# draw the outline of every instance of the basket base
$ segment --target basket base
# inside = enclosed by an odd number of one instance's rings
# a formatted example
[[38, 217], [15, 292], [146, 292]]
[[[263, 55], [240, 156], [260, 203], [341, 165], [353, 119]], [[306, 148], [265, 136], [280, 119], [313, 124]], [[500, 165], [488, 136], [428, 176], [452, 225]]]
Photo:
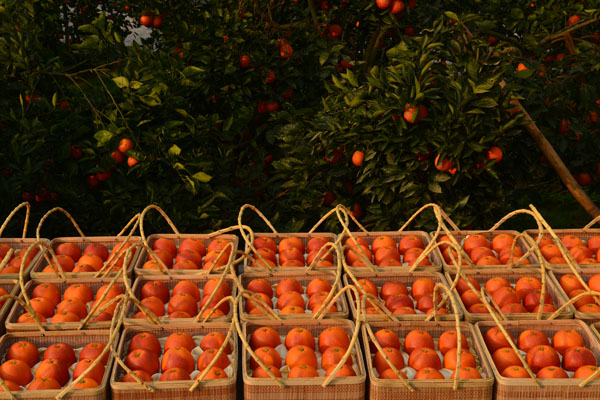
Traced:
[[282, 389], [275, 385], [244, 385], [244, 400], [365, 400], [365, 390], [364, 385], [358, 385], [354, 384], [350, 385], [337, 384], [334, 386], [324, 388], [320, 385], [308, 385], [292, 386]]

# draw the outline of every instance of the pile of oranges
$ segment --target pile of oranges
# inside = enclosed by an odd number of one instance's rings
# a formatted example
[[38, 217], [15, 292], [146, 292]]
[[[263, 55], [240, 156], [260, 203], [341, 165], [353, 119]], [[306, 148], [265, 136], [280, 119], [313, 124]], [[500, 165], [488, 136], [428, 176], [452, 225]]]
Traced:
[[[210, 241], [207, 247], [202, 239], [186, 238], [177, 246], [174, 240], [167, 238], [158, 238], [151, 245], [155, 256], [162, 261], [168, 269], [179, 270], [209, 270], [221, 267], [228, 263], [232, 252], [232, 243], [226, 239], [215, 239]], [[160, 265], [149, 254], [147, 260], [141, 267], [144, 270], [160, 270]]]
[[260, 236], [255, 239], [253, 244], [256, 251], [253, 255], [254, 260], [250, 264], [251, 267], [299, 267], [304, 267], [311, 264], [318, 254], [320, 258], [315, 267], [324, 268], [333, 267], [334, 259], [332, 251], [325, 255], [325, 251], [319, 254], [320, 249], [326, 244], [332, 241], [330, 238], [318, 236], [310, 238], [305, 245], [302, 239], [293, 236], [284, 238], [277, 244], [272, 237], [264, 236]]
[[[296, 278], [282, 278], [273, 286], [266, 278], [255, 278], [246, 284], [245, 288], [253, 292], [252, 296], [260, 300], [276, 312], [283, 315], [294, 314], [315, 313], [322, 305], [327, 298], [332, 288], [332, 284], [329, 280], [321, 278], [314, 278], [304, 287]], [[260, 315], [264, 312], [251, 300], [245, 300], [245, 311], [250, 315]], [[327, 312], [340, 312], [340, 308], [334, 303]]]
[[[97, 289], [95, 294], [90, 286], [84, 283], [76, 283], [69, 286], [62, 292], [56, 285], [49, 283], [39, 283], [33, 287], [30, 293], [30, 303], [40, 322], [58, 323], [69, 322], [79, 322], [86, 318], [91, 309], [98, 305], [99, 310], [112, 299], [124, 293], [123, 288], [117, 284], [110, 286], [106, 284]], [[117, 306], [116, 301], [91, 320], [92, 322], [111, 321]], [[34, 323], [33, 316], [26, 312], [19, 306], [22, 313], [18, 316], [17, 323]], [[104, 299], [100, 301], [103, 295]]]
[[[162, 280], [154, 280], [145, 282], [141, 287], [139, 291], [139, 296], [142, 304], [148, 308], [157, 317], [167, 316], [171, 319], [184, 318], [191, 318], [196, 316], [209, 300], [212, 294], [216, 289], [217, 293], [213, 297], [201, 317], [218, 318], [229, 314], [230, 310], [230, 306], [228, 302], [221, 303], [218, 308], [214, 308], [220, 300], [227, 296], [231, 295], [231, 288], [228, 282], [223, 281], [219, 287], [220, 279], [214, 278], [205, 281], [200, 291], [199, 284], [186, 279], [178, 281], [171, 289]], [[139, 309], [132, 317], [136, 319], [146, 319], [146, 314]]]
[[[315, 334], [310, 330], [300, 326], [289, 330], [281, 335], [274, 328], [267, 326], [258, 326], [249, 334], [249, 343], [251, 348], [267, 368], [271, 372], [277, 377], [298, 378], [310, 378], [322, 376], [329, 376], [333, 370], [342, 359], [350, 345], [350, 339], [345, 329], [338, 326], [332, 326], [322, 329], [319, 333]], [[355, 368], [357, 362], [354, 357], [349, 357], [336, 376], [340, 377], [357, 375]], [[250, 376], [254, 378], [269, 378], [267, 372], [251, 357], [248, 364], [251, 370]]]
[[[25, 388], [29, 391], [38, 390], [60, 389], [83, 374], [101, 354], [105, 347], [105, 343], [97, 342], [91, 342], [81, 347], [74, 348], [69, 344], [61, 342], [56, 342], [45, 348], [39, 348], [32, 342], [25, 340], [19, 340], [12, 344], [8, 349], [5, 356], [6, 361], [0, 366], [0, 376], [10, 391], [19, 391]], [[109, 355], [107, 352], [100, 362], [81, 380], [73, 388], [80, 389], [95, 388], [103, 382]]]
[[[222, 332], [215, 331], [201, 335], [193, 336], [186, 332], [176, 331], [167, 336], [163, 344], [153, 332], [141, 332], [134, 335], [129, 341], [127, 347], [127, 353], [124, 362], [141, 381], [177, 381], [193, 379], [199, 373], [203, 372], [217, 355], [220, 347], [225, 343], [226, 337]], [[232, 375], [235, 362], [234, 346], [229, 342], [212, 368], [206, 374], [204, 379], [224, 379]], [[135, 378], [129, 372], [121, 377], [121, 382], [135, 382]]]

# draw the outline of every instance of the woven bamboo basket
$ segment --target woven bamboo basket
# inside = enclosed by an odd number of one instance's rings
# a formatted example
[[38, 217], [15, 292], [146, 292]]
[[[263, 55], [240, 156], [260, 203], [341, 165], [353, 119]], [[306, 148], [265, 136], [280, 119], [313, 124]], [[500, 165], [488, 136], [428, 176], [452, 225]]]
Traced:
[[[253, 378], [250, 374], [250, 369], [248, 365], [249, 355], [247, 348], [243, 347], [241, 359], [244, 385], [244, 400], [262, 400], [266, 399], [275, 400], [318, 399], [329, 400], [363, 400], [365, 396], [365, 385], [366, 379], [365, 368], [359, 343], [356, 340], [352, 354], [358, 371], [357, 376], [334, 378], [330, 385], [323, 387], [326, 378], [321, 376], [314, 378], [279, 378], [284, 387], [279, 387], [274, 381], [268, 378]], [[261, 327], [266, 326], [273, 328], [282, 336], [295, 327], [301, 327], [311, 332], [314, 337], [318, 337], [322, 331], [330, 327], [342, 327], [351, 338], [355, 327], [351, 321], [334, 319], [320, 320], [286, 321], [266, 320], [248, 321], [243, 324], [243, 334], [246, 339], [255, 330]]]
[[[232, 329], [231, 339], [233, 359], [231, 368], [232, 374], [225, 379], [203, 380], [195, 391], [189, 391], [194, 381], [159, 381], [147, 382], [151, 390], [135, 382], [120, 382], [126, 373], [121, 364], [116, 362], [110, 377], [112, 400], [128, 400], [132, 398], [143, 400], [199, 399], [204, 400], [232, 400], [236, 398], [236, 387], [238, 366], [236, 357], [238, 353], [236, 329]], [[219, 332], [226, 335], [232, 327], [229, 323], [212, 322], [203, 324], [191, 324], [176, 326], [144, 327], [127, 327], [122, 333], [117, 352], [120, 359], [124, 360], [127, 355], [128, 344], [133, 336], [141, 332], [152, 332], [164, 345], [164, 341], [171, 333], [184, 332], [194, 336], [202, 336], [212, 332]]]
[[[293, 273], [276, 272], [271, 274], [265, 273], [245, 273], [240, 276], [241, 285], [245, 288], [250, 281], [258, 278], [262, 278], [268, 281], [274, 289], [281, 279], [288, 278], [296, 279], [302, 286], [305, 291], [308, 284], [314, 279], [320, 278], [329, 281], [332, 285], [334, 293], [338, 293], [341, 288], [340, 284], [335, 285], [336, 275], [332, 272], [319, 270], [306, 273]], [[339, 312], [334, 312], [326, 313], [324, 318], [343, 319], [347, 319], [349, 314], [348, 305], [345, 296], [337, 299], [336, 305]], [[265, 315], [249, 315], [245, 310], [246, 302], [250, 300], [244, 298], [240, 303], [238, 312], [243, 321], [252, 321], [265, 319]], [[278, 307], [273, 310], [279, 315], [282, 320], [304, 320], [313, 318], [313, 313], [309, 310], [304, 314], [280, 314]], [[303, 295], [307, 307], [308, 304], [308, 297]], [[272, 297], [275, 306], [276, 308], [276, 297]]]
[[[140, 292], [143, 285], [148, 282], [155, 281], [159, 281], [167, 285], [171, 294], [175, 285], [184, 280], [194, 283], [201, 291], [207, 281], [211, 279], [220, 279], [222, 275], [216, 274], [206, 274], [200, 275], [195, 275], [171, 277], [162, 275], [145, 276], [141, 276], [136, 279], [131, 289], [136, 299], [140, 299]], [[127, 306], [124, 322], [125, 327], [148, 326], [155, 326], [152, 322], [147, 319], [137, 319], [133, 317], [138, 310], [137, 305], [130, 299]], [[169, 319], [166, 314], [162, 317], [157, 317], [161, 325], [170, 326], [191, 325], [195, 318], [185, 318]], [[237, 294], [237, 287], [235, 283], [235, 278], [231, 275], [226, 275], [222, 284], [228, 285], [231, 290], [231, 294], [234, 298]], [[212, 318], [210, 322], [217, 322], [232, 321], [233, 311], [231, 306], [229, 312], [226, 316]]]
[[[561, 286], [559, 282], [560, 278], [565, 275], [574, 273], [568, 268], [561, 268], [550, 271], [549, 270], [549, 274], [556, 283], [556, 287], [566, 300], [569, 300], [568, 295]], [[600, 313], [586, 313], [578, 311], [574, 306], [570, 306], [572, 307], [574, 318], [584, 321], [588, 324], [592, 324], [596, 323], [600, 321]], [[600, 268], [598, 269], [587, 268], [577, 271], [579, 276], [587, 283], [591, 277], [595, 275], [600, 273]]]
[[[106, 344], [109, 342], [109, 331], [88, 330], [88, 331], [35, 332], [8, 333], [0, 338], [0, 354], [5, 354], [11, 345], [21, 340], [27, 340], [35, 345], [39, 348], [44, 348], [56, 343], [65, 343], [71, 346], [75, 351], [76, 358], [78, 359], [78, 351], [87, 344], [93, 342], [100, 342]], [[114, 356], [110, 353], [102, 382], [98, 382], [99, 386], [95, 388], [71, 390], [65, 396], [65, 398], [77, 400], [105, 400], [107, 397], [107, 386]], [[54, 399], [60, 394], [63, 389], [55, 389], [57, 390], [16, 391], [12, 393], [15, 399], [46, 400]], [[0, 399], [12, 399], [7, 393], [0, 391]]]
[[[254, 233], [254, 238], [263, 237], [267, 237], [273, 239], [278, 246], [280, 241], [286, 238], [295, 237], [301, 239], [306, 249], [307, 243], [313, 238], [321, 237], [325, 238], [334, 243], [338, 240], [338, 236], [332, 233], [325, 233], [321, 232], [315, 233], [274, 233]], [[305, 263], [304, 267], [282, 267], [279, 263], [279, 254], [276, 255], [278, 264], [270, 269], [259, 266], [252, 266], [250, 261], [247, 257], [243, 264], [243, 272], [246, 273], [282, 272], [299, 273], [305, 272], [309, 266], [306, 260], [308, 255], [305, 252]], [[337, 262], [337, 256], [336, 252], [333, 252], [333, 257], [334, 259], [332, 267], [319, 267], [318, 270], [330, 270], [334, 269]], [[245, 246], [245, 252], [251, 255], [253, 251], [249, 244], [246, 241]], [[255, 260], [259, 263], [260, 263], [260, 260]]]
[[[100, 287], [115, 281], [114, 285], [118, 286], [125, 292], [123, 280], [119, 280], [115, 278], [97, 278], [93, 280], [87, 279], [73, 279], [67, 280], [55, 279], [31, 280], [24, 285], [29, 299], [34, 287], [41, 283], [49, 283], [55, 285], [61, 292], [61, 300], [64, 292], [68, 287], [74, 284], [80, 283], [88, 285], [95, 294]], [[6, 321], [6, 328], [7, 332], [16, 332], [37, 331], [40, 329], [36, 323], [18, 323], [17, 321], [19, 316], [27, 311], [19, 304], [15, 302], [8, 315]], [[43, 328], [49, 331], [55, 331], [74, 330], [81, 329], [82, 322], [71, 322], [55, 323], [45, 322], [41, 324]], [[94, 322], [88, 321], [82, 329], [99, 330], [110, 329], [111, 321], [106, 321]], [[18, 298], [25, 300], [22, 292]]]
[[[125, 237], [127, 236], [107, 236], [91, 237], [65, 237], [55, 238], [50, 241], [50, 247], [55, 250], [61, 243], [74, 243], [83, 251], [90, 244], [100, 244], [106, 246], [110, 253], [115, 247], [118, 250], [123, 242], [131, 243], [133, 246], [141, 244], [141, 238], [138, 236]], [[47, 264], [43, 260], [35, 264], [31, 272], [32, 279], [39, 279], [58, 278], [58, 272], [42, 272]], [[64, 272], [65, 278], [70, 279], [74, 278], [81, 279], [93, 279], [100, 274], [97, 272]], [[137, 263], [141, 250], [137, 249], [126, 268], [128, 277], [132, 275], [133, 268]], [[110, 275], [114, 276], [114, 272], [110, 271], [106, 271], [106, 275]]]
[[[352, 236], [363, 239], [368, 243], [370, 248], [375, 239], [380, 236], [386, 236], [390, 237], [397, 243], [404, 237], [412, 235], [417, 236], [423, 242], [426, 250], [431, 242], [429, 234], [423, 231], [384, 231], [366, 232], [362, 231], [360, 232], [351, 232]], [[428, 271], [439, 272], [442, 270], [443, 260], [438, 249], [434, 248], [428, 256], [431, 265], [415, 267], [418, 271]], [[372, 272], [407, 272], [410, 268], [407, 263], [403, 263], [403, 266], [397, 267], [380, 267], [373, 264]], [[368, 271], [372, 267], [355, 267], [349, 266], [350, 270], [354, 272]], [[347, 233], [341, 235], [340, 244], [344, 244], [350, 237]]]
[[[583, 399], [600, 399], [600, 380], [594, 379], [583, 387], [578, 386], [585, 380], [572, 378], [566, 379], [538, 379], [539, 388], [531, 378], [506, 378], [502, 376], [492, 361], [491, 355], [486, 347], [485, 355], [493, 371], [496, 380], [495, 391], [495, 400], [502, 400]], [[502, 326], [516, 339], [523, 330], [530, 329], [539, 329], [550, 338], [558, 331], [564, 329], [573, 329], [580, 333], [584, 340], [584, 345], [593, 352], [596, 359], [600, 361], [600, 344], [588, 326], [581, 321], [573, 320], [554, 320], [552, 321], [502, 321]], [[497, 325], [494, 321], [482, 321], [475, 324], [477, 339], [483, 347], [485, 347], [484, 336], [487, 330]]]
[[[19, 252], [23, 252], [19, 255], [23, 255], [27, 249], [31, 245], [36, 242], [36, 239], [26, 238], [30, 214], [30, 205], [28, 202], [24, 202], [15, 207], [0, 226], [0, 244], [8, 245], [11, 249], [10, 252], [5, 255], [4, 259], [0, 259], [0, 271], [2, 271], [14, 257], [14, 253]], [[26, 213], [21, 238], [1, 238], [4, 231], [10, 222], [21, 209], [25, 209]], [[25, 267], [24, 273], [23, 275], [25, 279], [28, 279], [31, 270], [41, 257], [41, 252], [38, 251], [31, 259], [29, 263]], [[6, 272], [4, 273], [0, 273], [0, 281], [10, 281], [15, 279], [19, 279], [19, 272], [11, 273]], [[45, 244], [49, 243], [48, 239], [41, 239]]]
[[[561, 240], [564, 236], [573, 235], [579, 237], [585, 244], [591, 237], [600, 236], [600, 229], [589, 228], [594, 221], [585, 228], [581, 229], [553, 229], [552, 232]], [[583, 269], [590, 268], [600, 269], [600, 262], [596, 263], [586, 264], [578, 264], [576, 265]], [[540, 230], [525, 230], [535, 241], [539, 237]], [[548, 263], [550, 269], [557, 269], [566, 268], [567, 264], [552, 264]], [[556, 241], [552, 238], [550, 233], [545, 231], [543, 235], [549, 236], [556, 244]], [[568, 256], [564, 255], [565, 259]]]
[[[178, 247], [184, 239], [191, 238], [204, 241], [206, 248], [212, 240], [219, 239], [229, 240], [232, 244], [232, 248], [229, 256], [226, 261], [226, 265], [232, 264], [236, 252], [238, 248], [238, 237], [234, 235], [228, 234], [213, 235], [209, 234], [153, 234], [147, 237], [147, 244], [151, 249], [155, 241], [159, 238], [165, 238], [173, 240]], [[140, 255], [138, 262], [134, 269], [137, 276], [157, 276], [166, 274], [161, 270], [151, 270], [142, 268], [143, 264], [147, 261], [150, 256], [149, 251], [146, 247]], [[177, 270], [169, 269], [167, 274], [174, 276], [186, 275], [188, 276], [193, 274], [197, 275], [206, 274], [208, 271], [200, 269], [196, 271], [194, 270]], [[213, 269], [212, 273], [216, 273], [223, 269], [223, 267]]]
[[[505, 267], [503, 268], [493, 268], [481, 270], [473, 270], [465, 269], [461, 272], [466, 276], [475, 278], [483, 289], [488, 279], [498, 276], [505, 279], [513, 286], [520, 278], [529, 276], [534, 277], [543, 282], [541, 271], [538, 269], [525, 267], [509, 269]], [[552, 296], [554, 304], [557, 308], [568, 301], [568, 299], [553, 276], [549, 275], [545, 275], [545, 282], [547, 286], [547, 292]], [[469, 312], [458, 295], [456, 297], [460, 299], [459, 303], [464, 314], [467, 322], [475, 323], [481, 321], [492, 321], [491, 314], [475, 313]], [[505, 314], [506, 319], [511, 320], [532, 320], [537, 319], [537, 312], [523, 313]], [[553, 317], [561, 319], [567, 319], [572, 318], [574, 309], [571, 305]], [[449, 282], [453, 282], [456, 278], [456, 274], [447, 272], [445, 274]], [[554, 313], [541, 313], [541, 319], [546, 319]]]
[[[383, 284], [389, 281], [397, 281], [406, 285], [409, 289], [414, 281], [419, 278], [431, 278], [436, 284], [441, 283], [448, 286], [446, 278], [439, 272], [427, 271], [420, 271], [410, 272], [404, 271], [399, 273], [385, 272], [370, 273], [366, 272], [359, 272], [352, 274], [357, 280], [365, 278], [373, 282], [377, 287], [379, 293]], [[429, 315], [416, 310], [418, 314], [411, 314], [395, 315], [396, 319], [402, 321], [424, 321]], [[362, 314], [363, 321], [366, 315], [367, 321], [382, 321], [387, 320], [381, 313], [376, 314]], [[356, 304], [352, 293], [347, 293], [349, 303], [353, 318], [357, 318], [357, 313]], [[438, 314], [438, 320], [454, 320], [455, 316], [452, 312], [452, 308], [450, 307], [450, 314]], [[356, 284], [347, 273], [343, 278], [344, 286]], [[459, 319], [463, 319], [463, 312], [459, 310]], [[453, 295], [456, 301], [456, 296]]]
[[[8, 315], [12, 307], [13, 299], [9, 298], [4, 300], [4, 304], [0, 308], [0, 334], [5, 334], [5, 322]], [[4, 289], [9, 294], [13, 296], [17, 296], [20, 290], [18, 282], [17, 280], [8, 281], [0, 280], [0, 288]]]
[[[399, 399], [422, 400], [436, 400], [491, 399], [493, 392], [493, 374], [489, 362], [484, 355], [484, 350], [481, 344], [476, 338], [474, 327], [470, 323], [460, 322], [461, 334], [465, 336], [469, 344], [469, 349], [478, 362], [478, 371], [482, 374], [482, 379], [460, 380], [457, 390], [453, 389], [453, 379], [435, 380], [408, 380], [414, 389], [412, 392], [400, 379], [381, 379], [376, 376], [372, 358], [373, 354], [369, 346], [370, 340], [366, 326], [362, 327], [362, 336], [369, 373], [370, 387], [369, 395], [371, 400], [394, 400]], [[415, 329], [421, 329], [426, 331], [433, 337], [435, 343], [443, 332], [456, 329], [456, 321], [429, 321], [389, 322], [368, 322], [373, 332], [381, 329], [388, 329], [397, 334], [400, 338], [404, 338], [409, 332]]]
[[[508, 234], [516, 238], [520, 233], [512, 230], [491, 230], [487, 231], [475, 230], [462, 230], [460, 231], [450, 231], [450, 233], [462, 247], [464, 240], [469, 236], [475, 234], [482, 235], [491, 242], [496, 235], [503, 234]], [[522, 237], [517, 237], [517, 245], [524, 254], [531, 248], [526, 240]], [[442, 258], [444, 271], [455, 272], [457, 270], [456, 266], [448, 263]], [[536, 256], [533, 251], [525, 258], [533, 265], [538, 265], [539, 263]], [[497, 265], [476, 266], [477, 269], [506, 268], [508, 265], [497, 264]], [[522, 268], [530, 267], [530, 265], [526, 264], [522, 265], [515, 265], [515, 267]], [[472, 266], [463, 265], [463, 269], [465, 269]], [[464, 252], [464, 258], [469, 256]], [[469, 261], [473, 261], [469, 257]]]
[[[37, 240], [33, 238], [24, 238], [20, 239], [14, 238], [0, 238], [0, 243], [5, 244], [9, 246], [16, 251], [22, 252], [24, 254], [27, 249], [33, 244], [37, 242]], [[42, 251], [37, 251], [37, 252], [30, 262], [25, 267], [23, 274], [24, 278], [28, 280], [32, 270], [35, 266], [40, 264], [43, 258]], [[19, 280], [19, 273], [0, 273], [0, 281], [4, 281]], [[44, 243], [48, 244], [51, 242], [47, 239], [41, 239]]]

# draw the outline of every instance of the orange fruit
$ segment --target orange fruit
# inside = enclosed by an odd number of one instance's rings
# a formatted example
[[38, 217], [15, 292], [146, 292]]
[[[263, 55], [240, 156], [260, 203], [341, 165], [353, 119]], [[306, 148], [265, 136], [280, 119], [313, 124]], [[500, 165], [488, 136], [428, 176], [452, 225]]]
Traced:
[[489, 240], [482, 235], [478, 234], [473, 234], [466, 237], [463, 243], [463, 247], [469, 256], [472, 250], [478, 247], [486, 247], [491, 248], [491, 244], [490, 244]]
[[498, 371], [503, 371], [507, 368], [513, 366], [522, 366], [522, 362], [518, 357], [512, 347], [503, 347], [498, 349], [492, 353], [492, 359]]
[[281, 344], [281, 340], [279, 335], [277, 331], [270, 327], [260, 327], [251, 333], [249, 343], [252, 349], [257, 349], [257, 348], [266, 346], [274, 348]]
[[150, 351], [154, 353], [159, 357], [162, 352], [161, 345], [156, 336], [149, 332], [142, 332], [133, 336], [131, 340], [128, 348], [128, 352], [140, 349], [145, 349]]
[[441, 379], [445, 379], [444, 375], [436, 369], [427, 367], [417, 371], [414, 378], [416, 380], [422, 380]]
[[307, 346], [298, 345], [289, 349], [286, 356], [285, 360], [285, 364], [292, 368], [297, 365], [307, 365], [311, 366], [316, 369], [318, 367], [317, 358], [315, 353], [313, 349]]
[[35, 373], [35, 379], [48, 378], [52, 378], [56, 380], [61, 385], [59, 386], [63, 386], [68, 382], [70, 378], [70, 374], [68, 368], [64, 363], [57, 359], [44, 359], [38, 366]]
[[317, 371], [314, 367], [306, 365], [301, 364], [295, 366], [291, 368], [288, 374], [288, 378], [311, 378], [319, 376]]
[[276, 297], [281, 297], [284, 293], [292, 291], [300, 294], [304, 294], [304, 290], [300, 282], [293, 278], [284, 278], [279, 281], [276, 288]]
[[417, 300], [422, 296], [433, 293], [434, 288], [436, 284], [432, 279], [428, 278], [418, 278], [413, 282], [411, 290], [412, 297]]
[[433, 339], [429, 333], [423, 330], [417, 329], [411, 331], [406, 335], [404, 343], [404, 351], [410, 355], [416, 348], [424, 347], [431, 348], [435, 347]]
[[510, 366], [504, 369], [501, 373], [502, 376], [508, 378], [529, 378], [529, 375], [526, 369], [520, 366]]
[[[105, 347], [105, 344], [98, 342], [91, 342], [86, 345], [82, 349], [79, 354], [79, 361], [86, 359], [90, 359], [94, 360], [100, 356]], [[101, 362], [102, 364], [106, 365], [110, 352], [107, 352], [104, 356]]]
[[[327, 349], [322, 355], [321, 364], [322, 368], [326, 370], [331, 367], [335, 367], [342, 359], [345, 354], [347, 349], [339, 347], [332, 346]], [[351, 355], [345, 362], [345, 366], [346, 365], [351, 367], [353, 363]]]
[[135, 370], [142, 370], [146, 372], [150, 375], [152, 375], [158, 372], [160, 368], [160, 364], [159, 359], [157, 354], [152, 351], [143, 348], [139, 348], [132, 351], [127, 355], [125, 359], [125, 363], [130, 369]]
[[[273, 348], [268, 346], [264, 346], [254, 350], [257, 357], [267, 366], [272, 366], [279, 369], [282, 363], [281, 358], [278, 352]], [[250, 360], [251, 367], [253, 370], [259, 367], [258, 363], [257, 363], [253, 357]]]
[[[302, 328], [294, 328], [288, 332], [285, 339], [285, 345], [288, 350], [294, 346], [301, 345], [315, 349], [315, 341], [312, 333], [306, 329]], [[271, 347], [276, 347], [275, 345]]]
[[[252, 373], [252, 378], [269, 378], [270, 380], [270, 376], [267, 373], [262, 367], [257, 367], [259, 368], [254, 369]], [[282, 377], [280, 370], [272, 366], [267, 366], [267, 368], [274, 376], [278, 377]]]
[[[395, 367], [399, 370], [403, 369], [405, 365], [404, 358], [402, 354], [398, 349], [390, 347], [383, 347], [383, 351], [390, 360]], [[373, 364], [378, 373], [381, 374], [382, 372], [390, 367], [388, 363], [385, 359], [381, 352], [382, 351], [377, 351], [373, 360]]]
[[328, 347], [334, 346], [344, 348], [348, 348], [350, 344], [350, 340], [347, 333], [343, 328], [337, 327], [330, 327], [325, 329], [320, 333], [319, 338], [319, 349], [322, 354]]
[[[457, 360], [457, 348], [453, 348], [448, 350], [444, 357], [443, 364], [444, 368], [452, 370], [456, 370]], [[461, 355], [461, 368], [467, 367], [476, 368], [476, 363], [475, 358], [471, 352], [467, 349], [463, 349]]]
[[442, 365], [440, 358], [438, 354], [433, 348], [424, 347], [420, 347], [413, 350], [410, 354], [408, 362], [409, 366], [416, 370], [420, 370], [424, 368], [428, 368], [441, 369]]
[[32, 382], [31, 382], [27, 388], [28, 391], [41, 390], [53, 390], [61, 388], [61, 384], [54, 378], [49, 377], [47, 378], [37, 378]]
[[39, 362], [39, 352], [36, 346], [32, 343], [23, 339], [12, 344], [9, 348], [6, 354], [6, 359], [8, 360], [17, 359], [25, 362], [31, 367], [32, 367]]
[[526, 360], [532, 371], [536, 373], [543, 368], [551, 366], [560, 367], [560, 358], [557, 352], [551, 347], [547, 345], [538, 345], [529, 349], [527, 353]]
[[187, 294], [193, 297], [196, 302], [200, 301], [201, 296], [200, 291], [197, 285], [189, 280], [184, 280], [177, 283], [173, 288], [171, 298], [172, 298], [181, 293]]
[[33, 378], [31, 372], [30, 367], [27, 363], [23, 361], [18, 359], [9, 360], [0, 365], [0, 376], [3, 380], [7, 381], [11, 381], [20, 386], [26, 386]]
[[198, 307], [197, 300], [191, 295], [187, 293], [182, 292], [177, 294], [172, 295], [167, 307], [167, 311], [169, 314], [176, 311], [182, 311], [186, 312], [190, 315], [196, 315], [198, 312]]
[[[469, 367], [465, 367], [465, 368], [461, 367], [459, 371], [459, 379], [480, 379], [482, 378], [480, 373], [474, 368]], [[451, 379], [455, 379], [454, 378], [456, 371], [451, 374]]]
[[[438, 348], [441, 353], [445, 355], [449, 350], [457, 347], [457, 334], [456, 330], [450, 330], [443, 332], [440, 336], [438, 340]], [[469, 350], [469, 345], [465, 336], [461, 332], [461, 345], [463, 350]]]
[[[96, 382], [102, 382], [105, 372], [105, 367], [101, 362], [91, 369], [91, 371], [86, 375], [86, 379], [92, 379]], [[81, 359], [75, 366], [73, 372], [73, 379], [77, 379], [81, 375], [95, 362], [91, 359]]]
[[[219, 332], [210, 332], [202, 339], [200, 343], [200, 347], [202, 350], [215, 349], [219, 349], [225, 341], [226, 337], [223, 333]], [[231, 344], [229, 342], [224, 349], [225, 354], [231, 354], [232, 350]]]

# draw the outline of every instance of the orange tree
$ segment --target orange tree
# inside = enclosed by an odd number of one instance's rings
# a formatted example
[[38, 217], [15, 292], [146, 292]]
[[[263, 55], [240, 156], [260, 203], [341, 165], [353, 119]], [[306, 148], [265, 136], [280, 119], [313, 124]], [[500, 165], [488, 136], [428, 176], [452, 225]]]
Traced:
[[[519, 98], [574, 172], [589, 173], [591, 183], [597, 182], [598, 70], [597, 15], [592, 1], [538, 2], [479, 1], [437, 2], [350, 0], [176, 2], [159, 0], [141, 2], [72, 0], [1, 0], [0, 51], [2, 95], [0, 99], [0, 185], [3, 195], [0, 211], [4, 215], [21, 200], [32, 201], [37, 216], [55, 204], [66, 207], [89, 232], [114, 233], [131, 215], [149, 203], [159, 203], [184, 231], [212, 230], [235, 222], [239, 205], [254, 202], [283, 229], [302, 230], [338, 201], [352, 207], [371, 228], [394, 228], [424, 202], [440, 202], [460, 224], [487, 225], [525, 193], [557, 182], [522, 127], [522, 117], [513, 111], [511, 100]], [[365, 153], [362, 162], [351, 163], [356, 150]], [[65, 234], [63, 226], [57, 225], [50, 234]], [[570, 26], [575, 28], [566, 35], [553, 35]]]

